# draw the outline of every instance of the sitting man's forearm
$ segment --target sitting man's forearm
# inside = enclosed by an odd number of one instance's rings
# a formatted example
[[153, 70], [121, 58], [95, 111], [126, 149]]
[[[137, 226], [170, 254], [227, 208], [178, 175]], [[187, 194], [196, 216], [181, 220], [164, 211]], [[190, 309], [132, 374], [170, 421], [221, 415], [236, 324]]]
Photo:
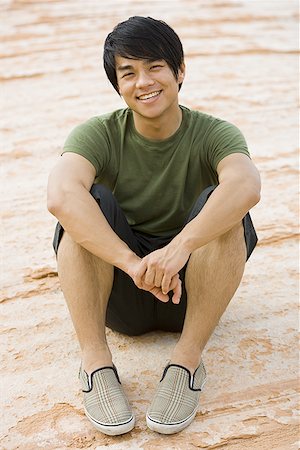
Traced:
[[82, 186], [76, 184], [67, 189], [60, 189], [56, 187], [55, 197], [61, 200], [54, 202], [54, 206], [49, 205], [50, 212], [56, 217], [63, 227], [66, 232], [71, 236], [73, 240], [94, 255], [115, 266], [126, 272], [131, 264], [140, 260], [140, 259], [117, 235], [111, 228], [96, 202], [89, 192]]

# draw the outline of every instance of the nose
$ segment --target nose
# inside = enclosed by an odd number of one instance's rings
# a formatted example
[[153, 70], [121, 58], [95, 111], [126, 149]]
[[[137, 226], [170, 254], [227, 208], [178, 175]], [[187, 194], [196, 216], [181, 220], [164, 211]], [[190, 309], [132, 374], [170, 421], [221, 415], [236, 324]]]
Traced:
[[154, 80], [153, 80], [148, 72], [143, 70], [138, 75], [136, 82], [136, 88], [140, 89], [144, 87], [150, 86], [154, 84]]

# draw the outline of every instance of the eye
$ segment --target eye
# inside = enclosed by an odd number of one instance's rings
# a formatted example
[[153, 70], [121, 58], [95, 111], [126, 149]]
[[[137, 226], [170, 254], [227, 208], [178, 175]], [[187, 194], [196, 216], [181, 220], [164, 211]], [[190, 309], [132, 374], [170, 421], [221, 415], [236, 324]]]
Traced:
[[121, 77], [123, 78], [133, 75], [133, 74], [131, 71], [130, 73], [126, 73]]
[[163, 67], [162, 65], [156, 64], [154, 65], [153, 66], [152, 64], [151, 69], [155, 69]]

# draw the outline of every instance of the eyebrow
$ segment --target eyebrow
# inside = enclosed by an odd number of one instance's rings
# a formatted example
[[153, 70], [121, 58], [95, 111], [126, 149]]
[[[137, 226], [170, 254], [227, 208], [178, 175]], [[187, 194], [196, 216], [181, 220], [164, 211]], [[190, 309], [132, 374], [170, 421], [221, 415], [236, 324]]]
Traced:
[[121, 72], [123, 72], [129, 70], [133, 70], [133, 66], [131, 65], [119, 65], [121, 66], [117, 66], [117, 70]]
[[[134, 68], [133, 66], [129, 64], [124, 64], [126, 65], [118, 65], [116, 68], [117, 71], [123, 72], [129, 70], [134, 70]], [[144, 65], [148, 65], [153, 63], [154, 62], [162, 61], [164, 60], [156, 59], [155, 60], [149, 59], [145, 59], [144, 61]]]

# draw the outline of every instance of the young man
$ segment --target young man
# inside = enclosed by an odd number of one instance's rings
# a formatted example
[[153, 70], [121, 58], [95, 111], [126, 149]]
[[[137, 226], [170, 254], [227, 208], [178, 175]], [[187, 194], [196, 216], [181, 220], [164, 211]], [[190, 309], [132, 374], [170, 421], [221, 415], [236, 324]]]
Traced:
[[124, 99], [128, 108], [93, 118], [75, 128], [66, 141], [62, 156], [50, 175], [48, 190], [48, 209], [59, 220], [54, 239], [60, 280], [82, 351], [82, 362], [79, 375], [82, 385], [86, 415], [96, 428], [107, 434], [116, 435], [130, 431], [134, 425], [134, 417], [123, 390], [106, 341], [105, 326], [129, 335], [137, 335], [155, 330], [181, 332], [180, 337], [172, 353], [146, 417], [148, 428], [161, 433], [171, 434], [183, 430], [193, 419], [197, 410], [200, 392], [205, 380], [205, 371], [201, 356], [204, 347], [240, 283], [246, 261], [255, 246], [257, 239], [248, 211], [259, 201], [260, 181], [258, 173], [250, 158], [244, 138], [238, 129], [230, 123], [179, 105], [177, 96], [186, 74], [182, 46], [176, 33], [165, 22], [143, 17], [132, 17], [116, 26], [106, 39], [104, 49], [104, 68], [114, 88]]

